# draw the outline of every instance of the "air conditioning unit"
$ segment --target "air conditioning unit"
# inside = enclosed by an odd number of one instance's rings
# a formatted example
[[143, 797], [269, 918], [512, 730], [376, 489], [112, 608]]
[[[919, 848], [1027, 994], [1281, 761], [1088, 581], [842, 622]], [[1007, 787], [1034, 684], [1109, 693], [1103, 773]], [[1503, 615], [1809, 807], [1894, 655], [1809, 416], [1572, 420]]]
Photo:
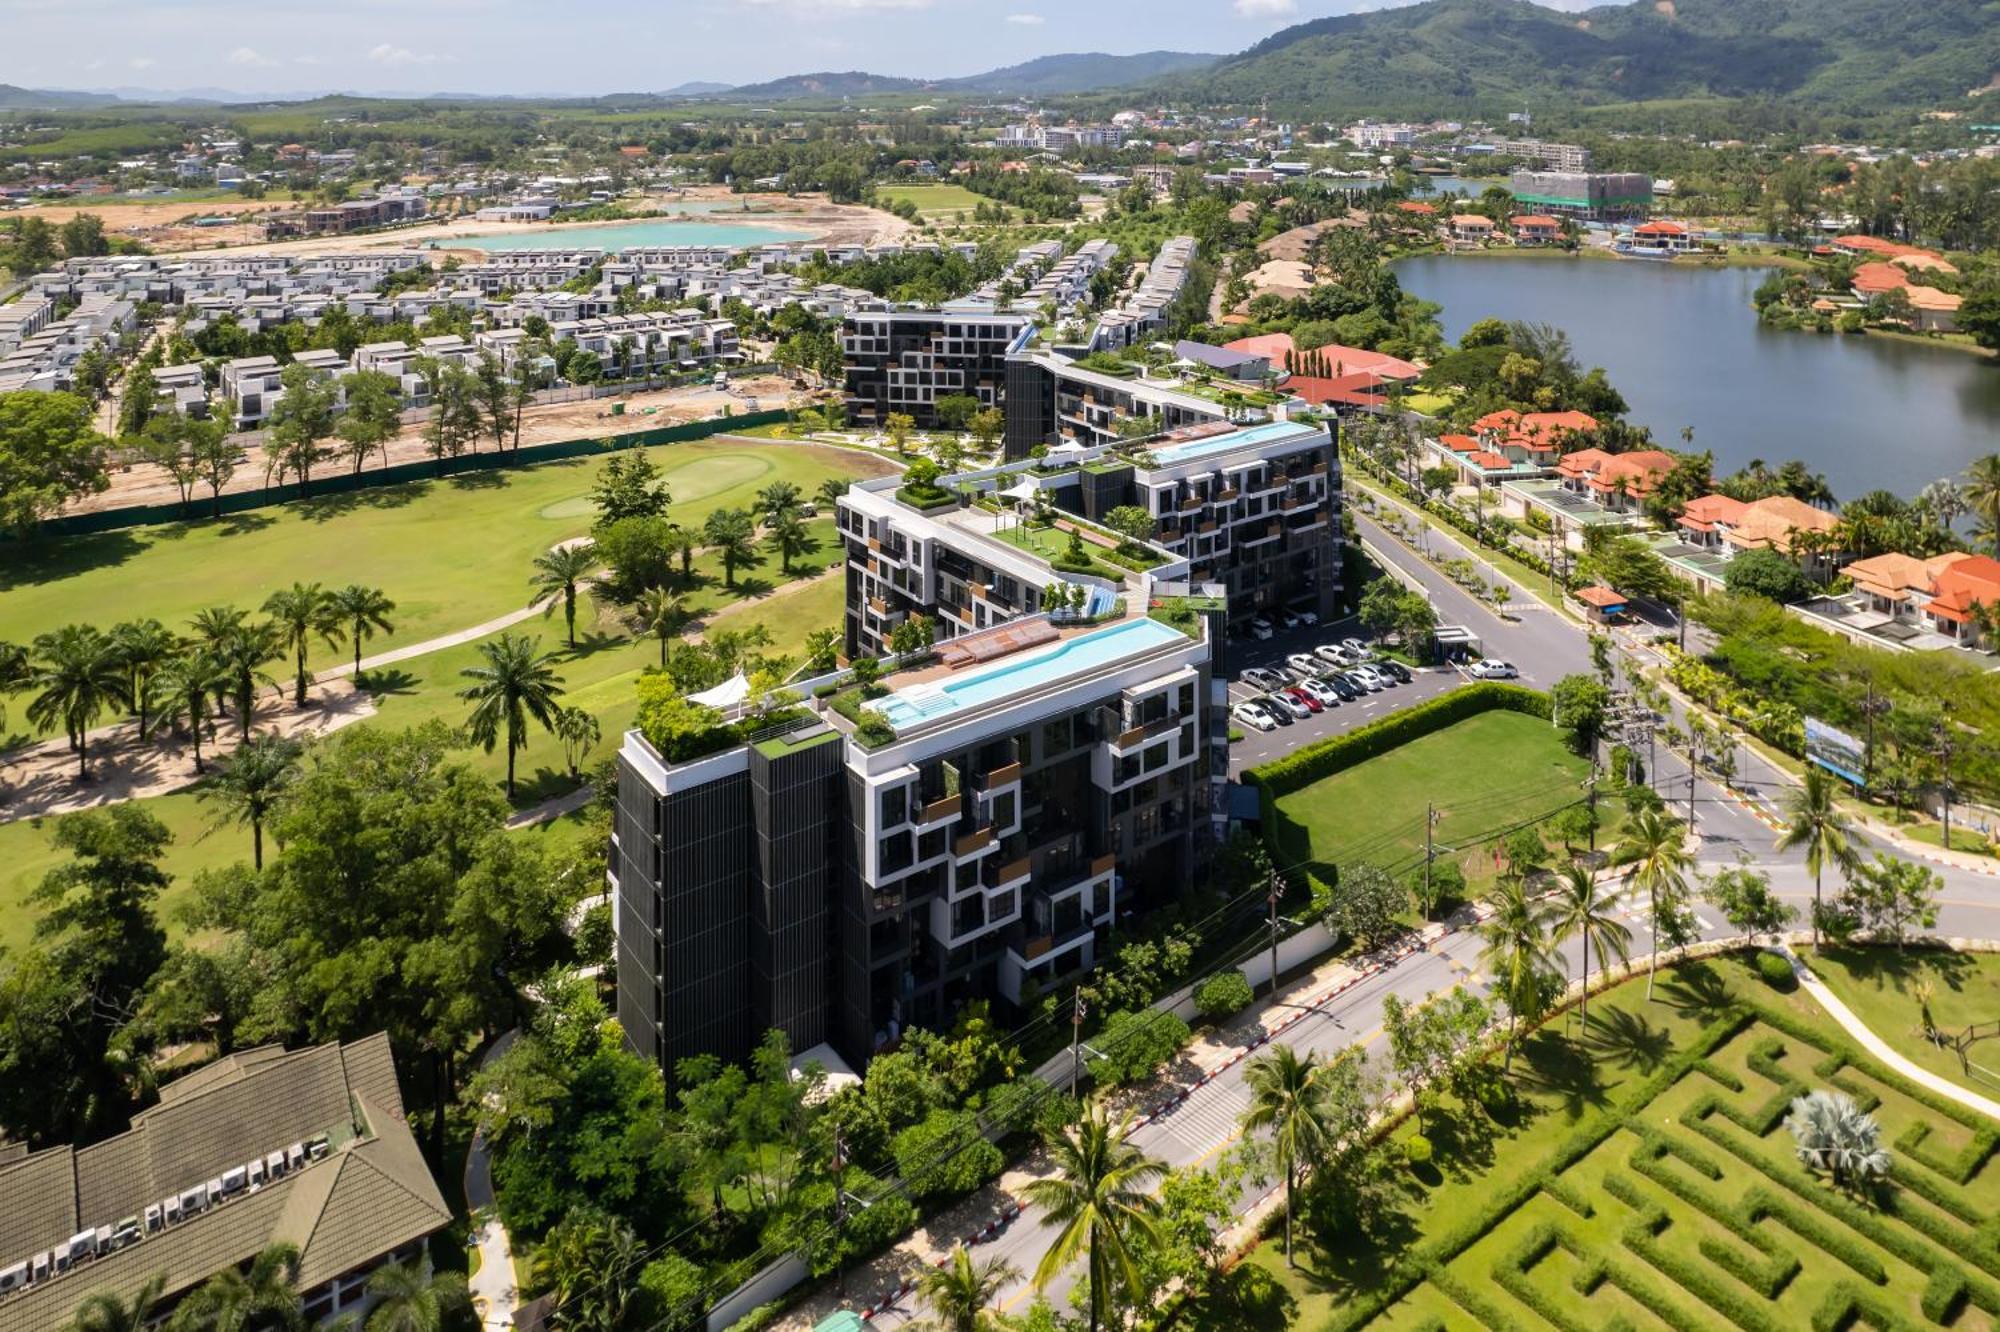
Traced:
[[307, 1141], [306, 1146], [310, 1159], [315, 1162], [324, 1159], [330, 1152], [330, 1143], [327, 1135], [321, 1134]]
[[39, 1283], [49, 1278], [52, 1270], [53, 1256], [52, 1251], [46, 1251], [34, 1256], [30, 1264], [30, 1278], [31, 1284]]
[[179, 1197], [180, 1208], [183, 1218], [205, 1210], [209, 1204], [209, 1192], [206, 1186], [199, 1185], [182, 1193]]
[[261, 1158], [256, 1158], [246, 1164], [247, 1179], [250, 1190], [254, 1192], [260, 1189], [266, 1181], [267, 1175], [265, 1161]]
[[219, 1178], [219, 1187], [222, 1194], [226, 1197], [241, 1191], [248, 1183], [246, 1167], [240, 1166], [224, 1172]]
[[166, 1222], [163, 1203], [146, 1206], [144, 1214], [144, 1226], [146, 1234], [154, 1234], [164, 1229]]
[[288, 1169], [285, 1152], [272, 1152], [266, 1157], [264, 1162], [267, 1176], [273, 1180], [283, 1177]]
[[29, 1282], [29, 1264], [25, 1261], [0, 1270], [0, 1295], [25, 1287]]
[[301, 1169], [306, 1162], [306, 1151], [304, 1142], [299, 1142], [293, 1144], [285, 1150], [286, 1165], [289, 1170]]
[[112, 1249], [121, 1248], [140, 1241], [143, 1236], [140, 1218], [135, 1215], [120, 1219], [112, 1229], [113, 1233], [110, 1238]]

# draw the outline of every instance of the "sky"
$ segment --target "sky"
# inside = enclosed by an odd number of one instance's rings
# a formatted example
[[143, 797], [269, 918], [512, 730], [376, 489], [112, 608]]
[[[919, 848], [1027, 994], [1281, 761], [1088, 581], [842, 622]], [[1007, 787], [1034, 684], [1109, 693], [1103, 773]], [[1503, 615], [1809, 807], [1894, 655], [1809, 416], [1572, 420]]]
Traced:
[[[0, 82], [44, 89], [223, 89], [257, 93], [364, 92], [469, 92], [523, 95], [658, 91], [694, 80], [737, 84], [824, 69], [919, 77], [963, 76], [1049, 54], [1099, 50], [1121, 54], [1160, 49], [1223, 53], [1237, 51], [1292, 23], [1382, 5], [1382, 0], [580, 0], [28, 0], [0, 0]], [[1587, 7], [1589, 0], [1543, 0], [1569, 10]]]

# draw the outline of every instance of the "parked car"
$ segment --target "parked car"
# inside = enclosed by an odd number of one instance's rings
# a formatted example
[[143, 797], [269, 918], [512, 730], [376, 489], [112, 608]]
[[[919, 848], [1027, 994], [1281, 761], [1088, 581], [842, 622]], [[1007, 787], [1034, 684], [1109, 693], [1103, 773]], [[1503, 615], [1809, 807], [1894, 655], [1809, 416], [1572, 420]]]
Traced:
[[1302, 622], [1301, 618], [1297, 612], [1288, 609], [1280, 612], [1278, 619], [1283, 628], [1289, 631], [1298, 628]]
[[1335, 688], [1322, 680], [1316, 678], [1302, 681], [1299, 688], [1323, 707], [1336, 707], [1342, 698]]
[[1325, 664], [1338, 667], [1349, 664], [1344, 650], [1338, 644], [1326, 644], [1313, 649], [1313, 655], [1320, 659]]
[[1261, 615], [1254, 618], [1249, 625], [1249, 629], [1252, 636], [1260, 640], [1268, 640], [1272, 638], [1275, 632], [1273, 624], [1267, 617]]
[[1310, 653], [1301, 652], [1291, 654], [1284, 660], [1294, 677], [1302, 679], [1317, 675], [1323, 667], [1323, 663]]
[[1388, 673], [1399, 683], [1410, 683], [1413, 679], [1413, 673], [1401, 663], [1392, 659], [1385, 659], [1374, 663], [1377, 669]]
[[1282, 715], [1291, 719], [1302, 720], [1309, 718], [1312, 714], [1310, 708], [1286, 692], [1274, 692], [1261, 701], [1282, 711]]
[[1319, 622], [1319, 617], [1316, 611], [1308, 608], [1301, 608], [1290, 612], [1303, 624], [1309, 626], [1316, 626]]
[[1395, 678], [1375, 664], [1365, 664], [1356, 668], [1356, 672], [1373, 685], [1384, 689], [1392, 687], [1396, 684]]
[[1254, 702], [1248, 702], [1236, 705], [1231, 711], [1231, 718], [1254, 729], [1267, 732], [1275, 729], [1277, 722], [1261, 707]]
[[1518, 678], [1519, 671], [1511, 663], [1498, 659], [1484, 658], [1473, 663], [1467, 670], [1472, 677], [1479, 679], [1497, 680]]
[[1320, 677], [1322, 683], [1334, 690], [1343, 702], [1351, 702], [1362, 696], [1366, 691], [1360, 689], [1346, 679], [1343, 672], [1327, 672]]
[[1360, 668], [1355, 668], [1344, 673], [1346, 679], [1358, 689], [1367, 692], [1380, 692], [1384, 686], [1379, 682], [1361, 673]]
[[1242, 672], [1240, 678], [1242, 682], [1255, 688], [1260, 691], [1268, 691], [1283, 687], [1287, 682], [1286, 677], [1278, 672], [1262, 667], [1252, 667]]
[[1310, 713], [1319, 713], [1323, 707], [1320, 701], [1304, 689], [1302, 685], [1290, 688], [1283, 692], [1286, 696], [1306, 706]]

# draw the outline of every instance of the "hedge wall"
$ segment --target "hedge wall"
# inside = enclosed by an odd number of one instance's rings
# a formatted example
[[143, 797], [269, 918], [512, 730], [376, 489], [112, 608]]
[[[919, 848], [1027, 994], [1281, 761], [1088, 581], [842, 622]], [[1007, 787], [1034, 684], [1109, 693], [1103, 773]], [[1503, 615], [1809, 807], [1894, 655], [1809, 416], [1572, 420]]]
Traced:
[[1273, 800], [1352, 766], [1475, 715], [1494, 710], [1510, 710], [1546, 720], [1551, 716], [1550, 698], [1546, 694], [1520, 685], [1479, 681], [1347, 733], [1328, 738], [1243, 774], [1242, 780]]

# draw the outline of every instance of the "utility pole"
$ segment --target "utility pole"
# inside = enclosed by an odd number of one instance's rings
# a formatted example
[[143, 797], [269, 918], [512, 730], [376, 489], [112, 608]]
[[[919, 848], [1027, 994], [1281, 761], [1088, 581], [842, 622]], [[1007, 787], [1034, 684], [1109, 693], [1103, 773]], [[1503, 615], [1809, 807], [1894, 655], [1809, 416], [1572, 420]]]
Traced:
[[1951, 848], [1950, 836], [1951, 826], [1950, 821], [1952, 794], [1951, 763], [1956, 747], [1948, 720], [1940, 718], [1937, 723], [1936, 733], [1937, 755], [1941, 763], [1942, 789], [1942, 845], [1948, 852]]
[[1270, 874], [1268, 895], [1269, 921], [1270, 994], [1274, 1000], [1278, 990], [1278, 961], [1277, 954], [1279, 921], [1278, 908], [1280, 897], [1280, 881], [1274, 869]]
[[1427, 909], [1432, 900], [1432, 870], [1435, 852], [1434, 833], [1437, 817], [1433, 802], [1427, 800], [1425, 821], [1426, 842], [1424, 872], [1425, 902]]
[[[833, 1130], [833, 1154], [832, 1165], [836, 1192], [835, 1209], [835, 1249], [838, 1254], [839, 1237], [844, 1227], [847, 1214], [847, 1197], [844, 1185], [845, 1151], [841, 1127], [836, 1119]], [[837, 1263], [837, 1292], [840, 1299], [845, 1299], [845, 1262]]]
[[1072, 1088], [1073, 1098], [1080, 1099], [1082, 1064], [1082, 1046], [1080, 1034], [1086, 1011], [1086, 1006], [1081, 985], [1075, 989], [1073, 1008], [1072, 1065]]
[[1589, 826], [1589, 849], [1594, 858], [1597, 848], [1597, 804], [1599, 773], [1599, 767], [1593, 754], [1592, 766], [1587, 783], [1587, 796], [1590, 819]]
[[1696, 720], [1691, 714], [1689, 718], [1690, 725], [1688, 735], [1688, 767], [1687, 825], [1691, 833], [1695, 828], [1695, 802], [1697, 773], [1700, 749], [1700, 738], [1695, 729]]
[[1864, 755], [1863, 789], [1873, 789], [1873, 770], [1876, 748], [1876, 717], [1892, 709], [1890, 701], [1877, 695], [1872, 672], [1867, 683], [1867, 691], [1863, 706], [1867, 727]]

